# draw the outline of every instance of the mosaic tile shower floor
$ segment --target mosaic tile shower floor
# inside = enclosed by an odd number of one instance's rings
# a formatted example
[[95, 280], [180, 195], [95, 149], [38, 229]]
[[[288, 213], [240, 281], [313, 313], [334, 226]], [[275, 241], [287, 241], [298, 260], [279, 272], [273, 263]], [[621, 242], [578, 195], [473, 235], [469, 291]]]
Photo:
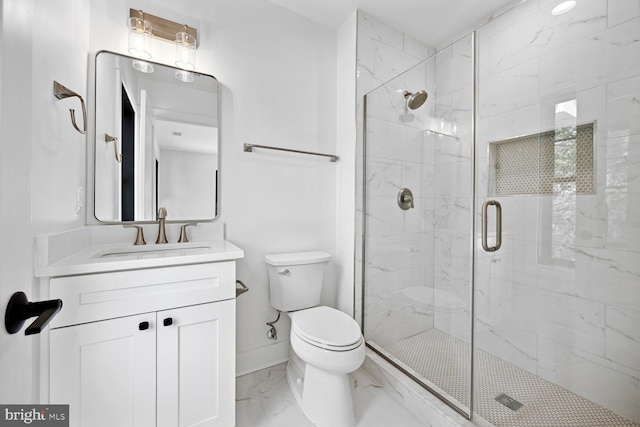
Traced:
[[[640, 425], [620, 416], [601, 406], [483, 351], [477, 353], [477, 366], [479, 379], [476, 412], [484, 419], [498, 427], [636, 427]], [[427, 378], [435, 385], [465, 406], [469, 404], [469, 345], [439, 330], [433, 329], [383, 347], [392, 356], [401, 361], [411, 370]], [[514, 412], [494, 399], [503, 392], [524, 405]]]

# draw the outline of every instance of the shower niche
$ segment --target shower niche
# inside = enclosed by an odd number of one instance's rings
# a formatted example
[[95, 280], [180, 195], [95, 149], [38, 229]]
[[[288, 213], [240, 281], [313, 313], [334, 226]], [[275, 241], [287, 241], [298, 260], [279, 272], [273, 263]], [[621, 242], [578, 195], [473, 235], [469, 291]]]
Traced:
[[489, 143], [489, 195], [498, 196], [557, 194], [567, 190], [577, 194], [593, 194], [595, 190], [594, 149], [594, 134], [595, 123], [564, 127], [540, 133], [521, 136]]

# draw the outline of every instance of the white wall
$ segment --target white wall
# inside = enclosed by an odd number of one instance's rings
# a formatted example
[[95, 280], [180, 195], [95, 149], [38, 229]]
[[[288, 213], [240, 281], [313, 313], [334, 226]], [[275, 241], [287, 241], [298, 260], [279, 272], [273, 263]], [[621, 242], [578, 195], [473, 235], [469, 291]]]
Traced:
[[[94, 174], [103, 178], [95, 181], [95, 192], [98, 196], [95, 202], [94, 213], [95, 217], [105, 220], [119, 220], [121, 216], [121, 194], [120, 189], [121, 163], [116, 161], [113, 144], [117, 144], [120, 154], [122, 149], [121, 143], [114, 142], [95, 145]], [[121, 75], [119, 61], [114, 57], [109, 57], [102, 55], [99, 65], [95, 67], [100, 78], [95, 84], [96, 90], [93, 99], [99, 99], [106, 105], [113, 105], [113, 108], [105, 108], [101, 114], [95, 120], [94, 134], [100, 135], [107, 134], [118, 137], [121, 133], [121, 115], [115, 112], [122, 108], [121, 81], [126, 75]]]
[[[250, 371], [288, 358], [288, 319], [284, 318], [278, 323], [279, 341], [268, 340], [266, 322], [275, 319], [276, 311], [270, 307], [267, 274], [264, 255], [268, 253], [320, 249], [336, 255], [336, 183], [337, 165], [325, 159], [260, 150], [250, 153], [243, 152], [243, 142], [329, 153], [336, 152], [336, 32], [269, 3], [255, 0], [201, 4], [205, 10], [173, 9], [173, 5], [150, 1], [133, 3], [127, 0], [106, 3], [97, 0], [92, 2], [90, 52], [105, 49], [126, 53], [126, 19], [129, 7], [139, 8], [148, 13], [185, 23], [198, 29], [200, 42], [197, 57], [197, 70], [216, 76], [221, 84], [220, 215], [217, 220], [226, 223], [226, 237], [245, 250], [245, 258], [238, 263], [238, 275], [252, 290], [238, 299], [237, 313], [238, 325], [237, 338], [238, 372]], [[329, 267], [323, 299], [326, 304], [336, 306], [337, 263]], [[153, 40], [154, 60], [171, 64], [173, 52], [166, 43]]]
[[337, 308], [351, 315], [354, 315], [354, 290], [355, 220], [356, 183], [355, 176], [357, 123], [356, 118], [357, 42], [357, 13], [355, 12], [341, 25], [337, 32], [337, 106], [336, 110], [337, 122], [337, 139], [336, 154], [340, 156], [340, 161], [337, 165], [337, 176], [336, 187], [337, 195], [336, 218], [336, 264], [338, 264], [338, 279]]
[[[72, 129], [68, 109], [76, 109], [78, 124], [83, 122], [78, 99], [56, 100], [53, 95], [53, 80], [57, 81], [84, 96], [86, 92], [86, 62], [87, 6], [81, 0], [64, 0], [55, 3], [6, 0], [2, 3], [2, 70], [1, 79], [2, 109], [0, 129], [0, 181], [2, 198], [0, 213], [0, 316], [4, 319], [4, 310], [11, 294], [16, 291], [24, 291], [31, 300], [38, 300], [32, 277], [33, 236], [40, 233], [68, 229], [84, 224], [84, 212], [78, 204], [78, 189], [84, 193], [85, 137]], [[25, 337], [23, 331], [9, 336], [2, 327], [0, 331], [0, 376], [6, 386], [0, 387], [0, 401], [20, 403], [31, 402], [37, 400], [37, 368], [32, 352], [37, 352], [38, 337]]]
[[[159, 206], [165, 207], [172, 216], [178, 218], [188, 218], [190, 214], [194, 218], [206, 218], [211, 217], [211, 213], [215, 211], [215, 192], [213, 184], [216, 178], [216, 169], [211, 166], [216, 164], [218, 157], [214, 154], [201, 153], [178, 150], [161, 149], [159, 157], [159, 186], [158, 202]], [[187, 187], [189, 191], [183, 191]]]
[[[77, 206], [78, 192], [91, 203], [91, 188], [86, 189], [86, 144], [92, 144], [93, 54], [103, 49], [126, 53], [128, 8], [133, 7], [199, 28], [198, 70], [218, 77], [222, 86], [220, 221], [226, 224], [227, 237], [245, 250], [246, 258], [238, 263], [238, 275], [252, 290], [238, 299], [238, 369], [248, 371], [288, 358], [288, 319], [280, 321], [278, 342], [267, 340], [265, 323], [276, 316], [270, 305], [264, 253], [317, 249], [336, 254], [336, 165], [320, 158], [266, 152], [244, 153], [241, 144], [248, 142], [329, 153], [336, 152], [336, 35], [334, 31], [266, 2], [255, 0], [200, 3], [201, 11], [168, 2], [116, 0], [108, 2], [100, 1], [62, 0], [55, 3], [9, 0], [2, 2], [2, 34], [0, 150], [2, 202], [0, 209], [0, 249], [3, 261], [0, 267], [0, 296], [1, 316], [11, 293], [21, 289], [32, 297], [32, 236], [81, 226], [85, 223], [85, 206]], [[32, 357], [37, 339], [19, 334], [10, 336], [0, 331], [0, 375], [5, 385], [0, 388], [0, 401], [22, 403], [37, 400], [37, 364]], [[79, 135], [71, 126], [68, 108], [81, 112], [78, 99], [56, 100], [51, 93], [54, 79], [85, 97], [89, 113], [90, 136]], [[336, 305], [337, 264], [331, 264], [322, 301], [330, 305]], [[171, 64], [174, 46], [154, 40], [154, 60]]]
[[[221, 150], [221, 220], [227, 224], [227, 237], [245, 250], [245, 259], [238, 264], [238, 275], [252, 290], [238, 300], [238, 371], [243, 372], [288, 357], [288, 319], [285, 315], [278, 324], [279, 341], [267, 340], [265, 322], [274, 320], [276, 311], [270, 307], [267, 272], [263, 256], [268, 253], [320, 249], [335, 255], [336, 203], [336, 164], [320, 158], [257, 150], [252, 154], [242, 152], [242, 143], [253, 143], [328, 153], [336, 152], [335, 104], [336, 100], [336, 40], [334, 31], [265, 3], [246, 12], [241, 21], [218, 30], [215, 35], [217, 75], [223, 83]], [[330, 265], [325, 281], [324, 303], [335, 306], [337, 273], [335, 262]]]
[[[31, 134], [29, 125], [31, 116], [31, 84], [30, 75], [32, 64], [30, 55], [23, 56], [22, 51], [30, 49], [31, 37], [29, 26], [32, 10], [30, 2], [4, 1], [2, 5], [0, 29], [3, 53], [0, 57], [0, 193], [2, 197], [0, 204], [0, 287], [0, 316], [4, 320], [6, 303], [15, 290], [31, 294], [31, 284], [30, 203], [30, 170]], [[0, 375], [4, 383], [12, 385], [0, 387], [0, 402], [17, 403], [32, 400], [32, 339], [21, 335], [8, 335], [3, 325], [0, 329]]]
[[[72, 127], [68, 109], [74, 109], [77, 123], [82, 126], [82, 114], [79, 100], [75, 97], [57, 101], [52, 92], [53, 79], [82, 95], [87, 103], [87, 65], [88, 3], [78, 0], [64, 0], [63, 2], [49, 3], [35, 2], [33, 11], [34, 15], [32, 54], [33, 61], [32, 94], [33, 121], [25, 125], [33, 130], [31, 165], [32, 171], [32, 209], [31, 216], [34, 235], [46, 232], [62, 230], [76, 227], [84, 224], [84, 211], [77, 212], [78, 187], [85, 193], [85, 172], [86, 144], [90, 141]], [[87, 111], [91, 110], [91, 105], [87, 104]]]

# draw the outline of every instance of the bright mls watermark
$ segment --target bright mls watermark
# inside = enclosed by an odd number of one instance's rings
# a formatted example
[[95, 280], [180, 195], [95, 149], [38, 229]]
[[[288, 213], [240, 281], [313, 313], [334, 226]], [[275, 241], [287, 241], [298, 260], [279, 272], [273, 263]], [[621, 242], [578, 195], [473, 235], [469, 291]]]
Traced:
[[30, 425], [38, 427], [69, 427], [69, 405], [0, 405], [0, 427], [10, 427]]

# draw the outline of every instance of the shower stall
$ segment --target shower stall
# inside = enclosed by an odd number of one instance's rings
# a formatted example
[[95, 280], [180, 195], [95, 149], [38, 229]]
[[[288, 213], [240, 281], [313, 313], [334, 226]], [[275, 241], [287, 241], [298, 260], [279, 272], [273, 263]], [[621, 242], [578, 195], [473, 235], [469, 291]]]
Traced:
[[551, 15], [555, 1], [526, 1], [365, 95], [361, 165], [362, 173], [362, 325], [367, 345], [466, 417], [483, 426], [640, 426], [640, 3], [582, 0], [569, 14]]

